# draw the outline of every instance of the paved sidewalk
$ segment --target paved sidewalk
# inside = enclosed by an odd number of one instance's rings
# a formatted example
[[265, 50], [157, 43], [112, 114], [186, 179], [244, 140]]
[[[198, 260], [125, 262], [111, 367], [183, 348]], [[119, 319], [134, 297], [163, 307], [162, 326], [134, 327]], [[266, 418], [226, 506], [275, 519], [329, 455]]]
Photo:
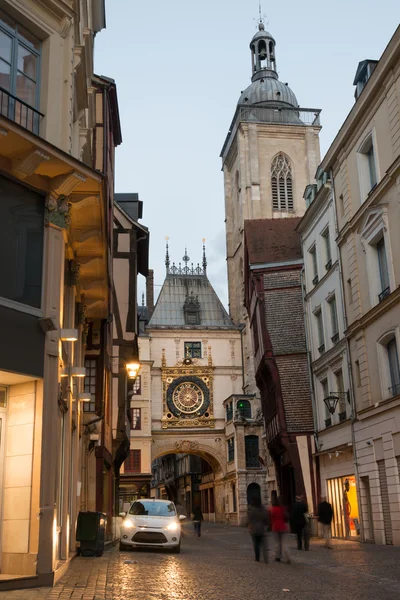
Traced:
[[0, 592], [0, 600], [235, 600], [242, 598], [250, 600], [277, 600], [290, 598], [296, 600], [394, 600], [400, 597], [400, 548], [334, 541], [334, 550], [326, 550], [320, 540], [313, 541], [309, 552], [299, 552], [295, 547], [295, 540], [291, 537], [289, 545], [292, 558], [291, 565], [275, 562], [271, 546], [269, 553], [270, 561], [268, 565], [254, 562], [251, 540], [246, 530], [241, 528], [211, 524], [204, 524], [201, 538], [194, 537], [190, 526], [185, 527], [181, 555], [176, 555], [158, 551], [139, 551], [119, 552], [118, 548], [108, 548], [101, 558], [76, 558], [67, 573], [55, 588]]

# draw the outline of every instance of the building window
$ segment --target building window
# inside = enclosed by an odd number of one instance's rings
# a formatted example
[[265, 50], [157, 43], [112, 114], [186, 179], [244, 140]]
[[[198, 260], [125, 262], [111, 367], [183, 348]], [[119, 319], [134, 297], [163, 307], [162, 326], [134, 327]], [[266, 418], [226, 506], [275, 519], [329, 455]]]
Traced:
[[139, 408], [132, 408], [131, 411], [131, 430], [141, 430], [141, 409]]
[[256, 468], [260, 466], [259, 455], [259, 440], [258, 436], [253, 435], [245, 436], [245, 448], [246, 468]]
[[349, 300], [349, 304], [352, 304], [353, 302], [353, 298], [352, 281], [350, 277], [347, 281], [348, 296]]
[[318, 283], [319, 278], [318, 277], [318, 267], [317, 262], [316, 247], [315, 245], [309, 250], [310, 258], [311, 258], [312, 276], [313, 277], [312, 281], [314, 285]]
[[91, 398], [90, 402], [83, 402], [83, 408], [84, 412], [95, 412], [96, 405], [95, 401], [96, 399], [96, 390], [97, 368], [97, 362], [96, 358], [85, 358], [85, 366], [86, 372], [84, 380], [84, 393], [90, 393]]
[[226, 421], [231, 421], [233, 418], [233, 404], [234, 403], [230, 402], [226, 404]]
[[40, 195], [23, 186], [0, 176], [0, 221], [1, 225], [0, 248], [0, 255], [8, 258], [2, 260], [0, 266], [0, 296], [10, 300], [40, 309], [41, 305], [44, 226], [44, 198]]
[[338, 403], [338, 410], [339, 422], [346, 420], [347, 416], [346, 396], [345, 394], [343, 374], [342, 368], [335, 373], [336, 386], [336, 390], [338, 394], [339, 398]]
[[376, 159], [372, 135], [369, 135], [367, 139], [362, 144], [358, 152], [359, 171], [360, 181], [361, 201], [365, 200], [369, 193], [375, 186], [377, 183], [377, 176]]
[[228, 458], [228, 462], [230, 462], [234, 461], [235, 456], [234, 455], [234, 438], [231, 438], [227, 440]]
[[0, 113], [15, 121], [24, 127], [37, 133], [39, 124], [39, 114], [32, 110], [38, 107], [39, 101], [40, 44], [34, 37], [21, 26], [4, 14], [0, 12], [0, 85], [7, 93], [0, 93]]
[[6, 408], [7, 404], [7, 388], [3, 386], [0, 386], [0, 408]]
[[380, 285], [381, 291], [378, 296], [380, 302], [390, 294], [390, 284], [388, 268], [387, 255], [384, 237], [383, 237], [376, 243], [376, 249], [378, 260], [379, 271], [380, 281]]
[[249, 401], [247, 400], [239, 400], [237, 403], [237, 409], [240, 415], [241, 416], [245, 418], [251, 418], [251, 405]]
[[315, 315], [317, 330], [318, 351], [322, 354], [325, 350], [324, 332], [323, 323], [323, 319], [321, 310], [319, 310], [313, 314], [315, 314]]
[[330, 313], [331, 325], [331, 332], [332, 334], [331, 339], [333, 343], [337, 342], [339, 338], [338, 325], [337, 308], [335, 295], [333, 295], [328, 301]]
[[289, 159], [283, 154], [278, 154], [273, 160], [271, 166], [271, 181], [273, 205], [273, 211], [290, 212], [294, 210], [293, 192], [292, 171], [291, 165]]
[[398, 351], [396, 339], [394, 336], [386, 345], [387, 352], [389, 365], [390, 379], [391, 385], [389, 389], [391, 396], [396, 396], [400, 394], [400, 373]]
[[325, 261], [325, 267], [327, 271], [331, 268], [332, 264], [331, 247], [330, 240], [329, 227], [327, 227], [322, 234], [322, 237], [324, 241]]
[[128, 394], [135, 395], [141, 395], [141, 376], [139, 375], [134, 379], [128, 379], [127, 386], [127, 390]]
[[355, 361], [356, 377], [356, 383], [357, 387], [361, 387], [361, 377], [360, 364], [358, 360]]
[[124, 463], [124, 473], [141, 473], [141, 450], [133, 450], [131, 449], [128, 457]]
[[184, 352], [185, 358], [202, 358], [202, 346], [201, 342], [184, 342]]

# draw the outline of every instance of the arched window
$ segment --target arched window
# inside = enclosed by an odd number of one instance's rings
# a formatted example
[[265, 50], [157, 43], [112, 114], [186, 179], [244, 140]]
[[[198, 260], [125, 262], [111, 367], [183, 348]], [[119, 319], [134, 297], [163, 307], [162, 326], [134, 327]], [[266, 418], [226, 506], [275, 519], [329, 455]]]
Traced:
[[251, 405], [249, 401], [247, 400], [239, 400], [237, 403], [237, 409], [242, 417], [247, 418], [251, 418]]
[[254, 435], [245, 436], [245, 450], [246, 468], [255, 468], [260, 466], [259, 455], [259, 440], [258, 436]]
[[272, 193], [273, 211], [289, 212], [294, 210], [293, 193], [293, 189], [292, 180], [293, 178], [291, 165], [289, 159], [284, 154], [280, 153], [273, 160], [271, 166], [271, 181]]

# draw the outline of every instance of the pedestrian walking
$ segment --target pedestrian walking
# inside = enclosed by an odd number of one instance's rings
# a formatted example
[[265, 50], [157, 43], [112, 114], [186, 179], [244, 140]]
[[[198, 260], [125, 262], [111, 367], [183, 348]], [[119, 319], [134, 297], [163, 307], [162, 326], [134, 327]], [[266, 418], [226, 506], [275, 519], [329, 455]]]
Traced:
[[332, 548], [331, 541], [331, 524], [333, 517], [333, 509], [331, 504], [327, 501], [326, 496], [322, 496], [320, 504], [318, 506], [318, 521], [321, 523], [322, 527], [323, 536], [325, 540], [325, 547], [330, 549]]
[[268, 526], [268, 514], [260, 499], [254, 499], [249, 509], [248, 526], [249, 532], [252, 538], [255, 556], [255, 560], [259, 563], [260, 559], [261, 549], [263, 553], [264, 562], [268, 562], [267, 544], [266, 535], [266, 530]]
[[298, 495], [295, 502], [292, 505], [290, 521], [292, 531], [297, 535], [297, 546], [299, 550], [302, 550], [304, 540], [304, 549], [308, 551], [309, 549], [309, 541], [310, 537], [308, 517], [308, 506], [303, 496]]
[[287, 512], [281, 504], [280, 499], [274, 494], [271, 498], [271, 505], [269, 512], [270, 527], [273, 533], [275, 541], [275, 560], [279, 563], [283, 557], [287, 563], [291, 562], [290, 556], [287, 547], [286, 533], [288, 528], [287, 521]]
[[200, 505], [195, 505], [193, 511], [193, 519], [195, 535], [197, 535], [197, 537], [201, 537], [201, 527], [202, 521], [204, 521], [203, 513], [202, 513]]

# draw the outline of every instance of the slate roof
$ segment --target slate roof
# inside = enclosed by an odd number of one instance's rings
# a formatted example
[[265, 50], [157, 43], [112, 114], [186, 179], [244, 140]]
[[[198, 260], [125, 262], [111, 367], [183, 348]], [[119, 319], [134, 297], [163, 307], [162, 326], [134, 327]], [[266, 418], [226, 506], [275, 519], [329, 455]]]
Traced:
[[302, 218], [294, 218], [264, 219], [246, 220], [244, 224], [246, 243], [249, 256], [249, 263], [252, 265], [302, 259], [302, 255], [300, 235], [294, 230]]
[[[237, 329], [218, 297], [206, 275], [195, 275], [167, 274], [158, 298], [151, 318], [146, 329], [160, 328], [215, 329]], [[183, 308], [186, 298], [191, 294], [198, 298], [200, 305], [200, 325], [186, 325]]]

